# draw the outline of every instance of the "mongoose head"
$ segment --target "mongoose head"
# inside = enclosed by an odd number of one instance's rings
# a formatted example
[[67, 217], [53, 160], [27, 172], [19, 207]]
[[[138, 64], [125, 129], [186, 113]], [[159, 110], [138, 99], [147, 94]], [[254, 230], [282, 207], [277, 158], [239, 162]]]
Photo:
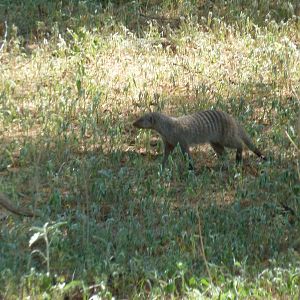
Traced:
[[138, 128], [150, 129], [154, 129], [155, 123], [155, 114], [153, 113], [147, 113], [134, 122], [133, 125], [134, 126]]

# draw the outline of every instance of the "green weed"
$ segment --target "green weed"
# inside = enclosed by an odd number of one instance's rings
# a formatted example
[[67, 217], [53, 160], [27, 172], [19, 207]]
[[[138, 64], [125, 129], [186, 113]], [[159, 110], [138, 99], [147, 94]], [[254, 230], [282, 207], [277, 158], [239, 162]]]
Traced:
[[[249, 3], [244, 1], [142, 1], [56, 1], [50, 3], [43, 1], [5, 1], [0, 4], [0, 20], [7, 20], [7, 36], [0, 54], [0, 188], [13, 202], [39, 210], [42, 216], [31, 219], [15, 217], [1, 209], [2, 219], [0, 249], [0, 295], [8, 300], [21, 297], [50, 298], [88, 298], [94, 295], [103, 298], [185, 298], [222, 299], [235, 298], [258, 299], [299, 298], [299, 145], [297, 141], [297, 121], [299, 114], [299, 18], [297, 1], [263, 1]], [[222, 109], [232, 114], [241, 122], [268, 159], [265, 163], [257, 162], [253, 155], [245, 152], [243, 166], [235, 167], [233, 152], [229, 150], [225, 161], [219, 161], [208, 146], [195, 147], [192, 151], [196, 172], [189, 171], [180, 151], [176, 149], [163, 173], [161, 167], [163, 146], [157, 133], [135, 129], [131, 123], [146, 111], [163, 111], [171, 115], [180, 115], [211, 108]], [[30, 228], [36, 228], [42, 238], [33, 243], [44, 259], [31, 253], [28, 243], [31, 237]], [[0, 33], [4, 38], [6, 27], [1, 25]], [[57, 233], [54, 226], [64, 224]]]

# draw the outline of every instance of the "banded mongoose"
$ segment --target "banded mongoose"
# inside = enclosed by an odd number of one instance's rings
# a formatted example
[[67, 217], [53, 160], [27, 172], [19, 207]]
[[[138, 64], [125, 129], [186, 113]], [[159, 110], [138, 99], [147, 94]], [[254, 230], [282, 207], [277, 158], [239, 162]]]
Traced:
[[37, 216], [40, 214], [34, 213], [25, 208], [18, 208], [11, 203], [6, 196], [2, 193], [0, 193], [0, 205], [7, 209], [15, 214], [22, 216], [33, 217], [33, 216]]
[[215, 110], [207, 110], [188, 115], [182, 116], [177, 118], [168, 116], [161, 113], [155, 112], [147, 113], [134, 122], [133, 125], [138, 128], [152, 129], [157, 131], [161, 136], [164, 143], [164, 155], [162, 165], [164, 169], [169, 155], [178, 143], [183, 154], [187, 154], [189, 159], [189, 168], [193, 169], [192, 161], [189, 146], [200, 144], [209, 143], [219, 157], [223, 155], [225, 151], [224, 147], [233, 148], [237, 150], [236, 155], [236, 160], [238, 164], [242, 159], [243, 143], [259, 157], [265, 160], [265, 157], [253, 143], [245, 131], [233, 117], [223, 111]]

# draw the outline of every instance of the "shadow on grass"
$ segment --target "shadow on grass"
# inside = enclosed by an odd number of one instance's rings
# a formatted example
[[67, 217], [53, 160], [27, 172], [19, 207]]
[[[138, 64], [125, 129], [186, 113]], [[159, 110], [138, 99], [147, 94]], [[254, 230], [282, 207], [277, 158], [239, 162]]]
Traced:
[[[83, 151], [73, 145], [65, 144], [60, 140], [53, 139], [49, 147], [42, 141], [30, 141], [15, 160], [19, 161], [18, 172], [4, 174], [2, 184], [19, 192], [20, 187], [27, 186], [27, 191], [21, 191], [30, 195], [39, 195], [38, 207], [44, 212], [44, 217], [15, 223], [15, 227], [9, 232], [4, 230], [2, 237], [8, 243], [2, 243], [0, 247], [1, 253], [6, 253], [5, 260], [0, 259], [0, 269], [9, 268], [21, 276], [28, 271], [24, 265], [24, 260], [35, 266], [38, 270], [43, 271], [44, 265], [33, 257], [30, 261], [30, 249], [24, 248], [27, 238], [23, 231], [34, 225], [42, 226], [46, 222], [67, 222], [63, 235], [51, 245], [51, 269], [54, 274], [63, 274], [68, 280], [81, 279], [93, 284], [96, 278], [104, 274], [107, 279], [107, 284], [114, 295], [129, 295], [133, 292], [127, 287], [134, 286], [144, 287], [141, 282], [148, 281], [158, 285], [161, 279], [167, 281], [178, 273], [178, 262], [186, 265], [185, 278], [206, 276], [199, 240], [199, 221], [196, 208], [199, 212], [207, 260], [221, 273], [224, 266], [233, 277], [236, 262], [243, 262], [246, 269], [255, 267], [255, 271], [249, 271], [249, 278], [266, 268], [270, 259], [285, 255], [291, 246], [299, 228], [299, 221], [296, 217], [299, 211], [299, 184], [296, 172], [287, 161], [285, 167], [274, 162], [263, 166], [258, 166], [260, 173], [254, 176], [247, 172], [243, 174], [232, 168], [227, 171], [219, 171], [215, 169], [204, 170], [198, 173], [181, 172], [175, 168], [159, 176], [159, 165], [161, 156], [150, 154], [142, 155], [134, 149], [106, 151], [99, 149]], [[74, 270], [87, 270], [74, 275]]]

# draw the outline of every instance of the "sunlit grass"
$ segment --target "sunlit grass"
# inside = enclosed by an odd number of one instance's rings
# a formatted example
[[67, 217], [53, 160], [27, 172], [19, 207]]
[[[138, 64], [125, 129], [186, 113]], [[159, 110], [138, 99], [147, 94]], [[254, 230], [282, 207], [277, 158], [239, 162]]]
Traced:
[[[126, 27], [119, 22], [99, 28], [69, 26], [66, 31], [53, 30], [49, 36], [42, 34], [39, 40], [29, 39], [25, 44], [16, 33], [0, 54], [0, 190], [8, 195], [13, 202], [41, 211], [44, 217], [32, 219], [9, 217], [3, 209], [4, 221], [1, 230], [0, 261], [1, 295], [10, 297], [47, 294], [56, 297], [98, 294], [102, 297], [149, 297], [226, 298], [239, 296], [243, 298], [280, 298], [299, 295], [299, 264], [297, 242], [299, 234], [299, 182], [296, 147], [290, 140], [297, 142], [297, 121], [300, 89], [299, 46], [299, 19], [290, 18], [284, 22], [267, 21], [262, 25], [242, 16], [235, 22], [227, 22], [209, 13], [197, 23], [193, 17], [184, 19], [178, 27], [172, 28], [156, 19], [146, 22]], [[196, 166], [196, 172], [188, 172], [178, 148], [170, 159], [166, 171], [161, 171], [162, 144], [156, 133], [133, 129], [132, 121], [146, 111], [161, 111], [176, 116], [210, 108], [222, 109], [232, 114], [240, 121], [269, 160], [265, 163], [259, 163], [252, 154], [244, 153], [244, 165], [236, 168], [232, 151], [225, 162], [219, 162], [208, 146], [196, 147], [192, 153]], [[41, 255], [30, 255], [33, 250], [45, 251], [43, 243], [28, 246], [31, 227], [42, 228], [47, 221], [52, 226], [66, 222], [53, 236], [52, 244], [47, 246], [50, 278]], [[211, 282], [206, 270], [200, 245], [199, 216], [201, 220], [205, 255], [212, 278]], [[172, 7], [170, 15], [176, 17], [181, 11], [188, 12], [190, 7]], [[100, 16], [107, 21], [107, 11]]]

